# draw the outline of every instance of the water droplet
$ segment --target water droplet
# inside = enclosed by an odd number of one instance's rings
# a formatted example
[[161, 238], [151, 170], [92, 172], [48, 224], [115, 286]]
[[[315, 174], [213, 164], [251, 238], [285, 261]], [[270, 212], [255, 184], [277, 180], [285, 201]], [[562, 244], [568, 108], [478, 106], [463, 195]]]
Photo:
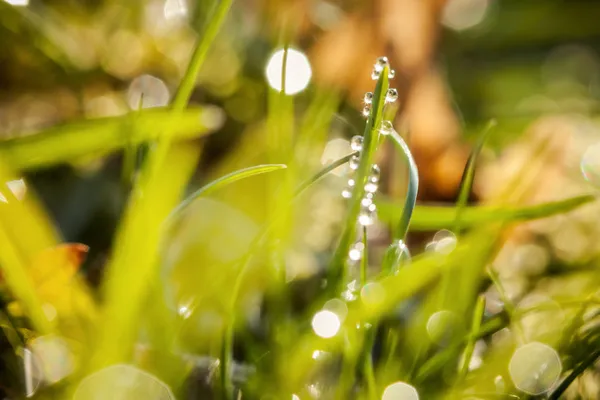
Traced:
[[552, 388], [559, 378], [562, 371], [562, 366], [560, 358], [556, 350], [545, 344], [538, 342], [531, 342], [516, 349], [509, 362], [509, 372], [515, 386], [520, 390], [531, 395], [539, 395], [544, 393]]
[[341, 322], [338, 316], [333, 312], [326, 310], [322, 310], [315, 314], [312, 320], [312, 326], [315, 333], [319, 336], [323, 338], [331, 338], [337, 334], [341, 326]]
[[391, 244], [386, 251], [384, 258], [384, 265], [392, 274], [396, 274], [402, 267], [410, 263], [411, 259], [411, 255], [409, 250], [404, 241], [398, 240]]
[[457, 239], [455, 234], [448, 230], [444, 229], [437, 232], [434, 236], [432, 242], [434, 251], [441, 254], [450, 254], [456, 247], [457, 243]]
[[352, 196], [352, 190], [348, 188], [344, 188], [346, 189], [343, 189], [341, 194], [343, 198], [348, 199], [350, 199]]
[[348, 255], [350, 260], [353, 261], [357, 261], [361, 260], [363, 253], [364, 249], [364, 245], [362, 242], [358, 242], [354, 244], [353, 244], [349, 251]]
[[384, 120], [381, 125], [380, 132], [383, 135], [388, 135], [392, 133], [394, 129], [392, 122], [387, 120]]
[[385, 57], [379, 57], [376, 62], [374, 66], [374, 70], [379, 72], [383, 71], [384, 67], [388, 64], [388, 60], [387, 57], [383, 56]]
[[166, 19], [182, 19], [186, 17], [188, 13], [187, 5], [185, 0], [166, 0], [164, 6], [164, 15]]
[[367, 104], [372, 104], [373, 98], [373, 93], [371, 92], [366, 92], [364, 96], [364, 103]]
[[588, 148], [584, 153], [582, 157], [580, 165], [581, 171], [585, 179], [591, 184], [597, 187], [600, 187], [600, 143], [596, 143]]
[[395, 70], [391, 69], [390, 70], [388, 74], [388, 79], [394, 79], [396, 74]]
[[373, 224], [376, 216], [376, 205], [371, 202], [372, 203], [367, 206], [362, 206], [360, 212], [359, 211], [358, 221], [360, 225], [365, 226], [369, 226]]
[[380, 169], [378, 165], [377, 164], [373, 164], [371, 170], [370, 177], [369, 175], [369, 180], [374, 183], [378, 183], [380, 179]]
[[39, 363], [35, 358], [33, 354], [29, 349], [25, 348], [23, 351], [23, 363], [24, 371], [25, 389], [26, 397], [32, 397], [37, 391], [41, 383], [43, 378], [40, 369]]
[[360, 158], [356, 155], [355, 155], [351, 157], [349, 161], [349, 168], [353, 170], [354, 170], [358, 169], [360, 162]]
[[448, 310], [441, 310], [431, 315], [427, 322], [426, 327], [427, 332], [431, 341], [439, 345], [445, 345], [456, 339], [462, 337], [464, 331], [464, 327], [458, 315]]
[[295, 394], [292, 394], [292, 400], [301, 400], [299, 396]]
[[117, 399], [135, 399], [158, 400], [174, 400], [175, 398], [169, 387], [155, 376], [133, 366], [124, 364], [118, 364], [103, 369], [88, 376], [81, 381], [73, 397], [74, 400], [94, 400]]
[[373, 203], [373, 198], [371, 197], [364, 197], [361, 201], [361, 206], [364, 207], [370, 207]]
[[382, 400], [419, 400], [419, 396], [417, 390], [412, 386], [404, 382], [398, 381], [387, 386], [384, 391], [382, 395]]
[[368, 193], [376, 193], [378, 189], [378, 185], [377, 182], [372, 182], [370, 179], [365, 185], [364, 190]]
[[385, 102], [388, 103], [392, 103], [398, 100], [398, 93], [396, 89], [392, 88], [389, 88], [386, 94]]
[[346, 317], [348, 313], [348, 308], [345, 302], [339, 299], [335, 298], [327, 301], [323, 307], [323, 310], [327, 310], [335, 313], [339, 318], [342, 322]]
[[372, 80], [378, 80], [381, 74], [381, 72], [376, 70], [377, 69], [374, 69], [371, 75]]
[[356, 135], [351, 138], [351, 149], [354, 151], [362, 151], [363, 145], [363, 137], [359, 135]]
[[368, 118], [370, 116], [371, 110], [371, 106], [367, 104], [368, 105], [365, 105], [362, 111], [362, 113], [363, 117]]
[[358, 286], [359, 286], [356, 280], [352, 280], [346, 287], [346, 291], [345, 289], [341, 294], [342, 298], [349, 302], [354, 301], [358, 298], [357, 294], [358, 290]]

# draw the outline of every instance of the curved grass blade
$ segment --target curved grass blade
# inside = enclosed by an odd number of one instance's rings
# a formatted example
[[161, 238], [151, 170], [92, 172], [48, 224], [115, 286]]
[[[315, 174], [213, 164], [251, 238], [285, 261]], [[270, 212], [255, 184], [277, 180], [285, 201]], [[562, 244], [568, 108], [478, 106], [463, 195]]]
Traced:
[[206, 196], [220, 189], [237, 181], [254, 176], [287, 168], [286, 164], [264, 164], [238, 170], [228, 174], [213, 181], [202, 187], [190, 195], [177, 206], [173, 211], [168, 219], [172, 219], [175, 215], [179, 214], [193, 203], [198, 197]]
[[[459, 222], [461, 228], [467, 228], [479, 226], [488, 223], [525, 221], [543, 218], [573, 210], [597, 199], [592, 195], [583, 195], [563, 200], [544, 203], [535, 206], [519, 207], [508, 206], [504, 207], [494, 206], [478, 206], [466, 207], [461, 211], [462, 215]], [[411, 224], [411, 229], [419, 231], [432, 231], [451, 227], [456, 223], [457, 207], [417, 205], [415, 208]], [[395, 222], [401, 218], [402, 209], [389, 201], [379, 200], [378, 205], [379, 217], [382, 221]]]
[[[183, 111], [175, 126], [169, 128], [171, 111], [167, 109], [146, 110], [140, 113], [136, 112], [135, 121], [129, 115], [80, 121], [48, 129], [35, 134], [4, 141], [0, 141], [0, 157], [8, 163], [11, 167], [19, 170], [40, 168], [60, 163], [70, 162], [82, 157], [101, 156], [124, 147], [158, 139], [163, 131], [173, 128], [173, 134], [176, 139], [187, 139], [205, 135], [218, 128], [221, 122], [219, 118], [215, 118], [215, 109], [192, 108]], [[123, 130], [128, 128], [134, 129], [135, 133], [128, 135], [123, 135]]]
[[600, 349], [593, 352], [575, 368], [571, 372], [548, 397], [549, 400], [558, 400], [561, 396], [568, 388], [573, 381], [589, 367], [591, 367], [598, 358], [600, 358]]
[[467, 344], [465, 348], [462, 360], [462, 364], [459, 371], [459, 379], [464, 379], [468, 372], [470, 362], [474, 351], [476, 338], [478, 333], [481, 329], [482, 320], [484, 316], [486, 299], [484, 295], [479, 295], [477, 301], [473, 315], [471, 330], [467, 340]]
[[492, 130], [497, 124], [496, 120], [492, 119], [487, 125], [473, 150], [470, 155], [462, 175], [458, 198], [456, 204], [457, 210], [455, 228], [455, 234], [459, 236], [460, 230], [460, 218], [462, 213], [462, 209], [466, 206], [472, 187], [475, 175], [475, 170], [477, 159], [483, 148], [484, 144]]
[[419, 182], [418, 170], [410, 149], [402, 137], [393, 129], [389, 136], [397, 147], [398, 146], [402, 152], [408, 164], [409, 175], [406, 198], [400, 219], [395, 231], [393, 233], [394, 239], [405, 241], [413, 213], [416, 204]]

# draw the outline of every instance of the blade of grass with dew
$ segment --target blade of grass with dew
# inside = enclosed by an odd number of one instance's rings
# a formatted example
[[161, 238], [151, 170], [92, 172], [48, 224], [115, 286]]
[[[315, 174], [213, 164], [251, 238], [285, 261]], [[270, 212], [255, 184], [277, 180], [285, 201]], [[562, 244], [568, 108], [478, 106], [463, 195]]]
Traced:
[[[533, 206], [518, 207], [512, 206], [467, 206], [461, 212], [459, 223], [460, 228], [470, 228], [480, 226], [484, 224], [500, 222], [513, 222], [526, 221], [544, 218], [570, 211], [596, 200], [594, 195], [582, 195], [559, 201], [548, 202]], [[432, 231], [451, 227], [457, 223], [456, 216], [458, 212], [457, 207], [417, 205], [414, 212], [411, 223], [411, 229], [418, 231]], [[378, 216], [380, 220], [393, 223], [399, 220], [402, 212], [402, 208], [388, 200], [380, 200], [377, 202], [378, 208]]]
[[457, 210], [456, 215], [456, 220], [454, 230], [456, 235], [459, 236], [461, 227], [460, 222], [462, 211], [466, 205], [471, 191], [475, 176], [475, 170], [477, 159], [482, 150], [487, 139], [492, 130], [497, 124], [495, 120], [491, 120], [487, 125], [470, 155], [462, 175], [456, 206]]
[[374, 92], [371, 111], [366, 124], [363, 137], [363, 147], [358, 168], [355, 173], [355, 184], [350, 201], [341, 236], [328, 270], [328, 280], [331, 290], [337, 290], [337, 287], [344, 274], [344, 266], [351, 242], [355, 232], [357, 219], [359, 214], [361, 201], [364, 195], [365, 191], [364, 187], [368, 180], [374, 154], [379, 141], [379, 132], [378, 130], [381, 125], [386, 94], [389, 87], [389, 82], [388, 75], [390, 67], [386, 65], [381, 72]]
[[[221, 125], [220, 117], [215, 116], [216, 110], [203, 108], [191, 108], [182, 112], [176, 126], [170, 128], [170, 109], [145, 110], [137, 115], [133, 122], [130, 115], [86, 120], [51, 128], [32, 135], [0, 141], [0, 157], [14, 168], [21, 170], [41, 168], [60, 163], [71, 162], [83, 157], [90, 157], [101, 156], [130, 145], [158, 139], [165, 130], [172, 129], [174, 138], [178, 140], [188, 139], [208, 134]], [[123, 128], [133, 126], [135, 132], [128, 136], [123, 134]]]
[[406, 197], [400, 218], [396, 228], [393, 232], [393, 236], [395, 240], [400, 240], [405, 241], [413, 213], [416, 203], [419, 183], [419, 179], [417, 167], [411, 152], [408, 146], [402, 137], [394, 129], [389, 135], [395, 145], [399, 148], [407, 163], [409, 175]]

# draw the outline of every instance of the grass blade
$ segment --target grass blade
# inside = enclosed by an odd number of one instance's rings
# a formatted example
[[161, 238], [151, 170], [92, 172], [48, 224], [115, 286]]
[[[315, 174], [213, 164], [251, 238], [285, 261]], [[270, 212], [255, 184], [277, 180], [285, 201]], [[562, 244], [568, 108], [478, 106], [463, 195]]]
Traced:
[[466, 346], [464, 352], [462, 361], [462, 365], [459, 372], [459, 379], [464, 379], [469, 370], [469, 366], [475, 347], [475, 343], [479, 332], [481, 327], [482, 320], [484, 316], [485, 310], [485, 301], [486, 299], [484, 295], [480, 295], [477, 299], [477, 301], [473, 315], [471, 329]]
[[193, 203], [197, 198], [208, 195], [220, 189], [237, 181], [248, 178], [253, 176], [267, 173], [287, 168], [286, 164], [264, 164], [250, 167], [235, 171], [211, 182], [191, 194], [174, 209], [169, 218], [173, 218], [175, 215], [179, 214]]
[[413, 213], [416, 204], [419, 182], [418, 170], [410, 149], [402, 137], [393, 129], [389, 136], [397, 147], [398, 146], [406, 159], [409, 171], [409, 177], [405, 202], [399, 222], [396, 229], [393, 233], [394, 239], [405, 241]]
[[475, 175], [475, 170], [477, 159], [483, 148], [484, 144], [492, 130], [497, 124], [495, 120], [491, 120], [487, 125], [473, 150], [470, 155], [464, 170], [461, 180], [458, 198], [456, 204], [457, 208], [455, 230], [456, 235], [459, 235], [460, 231], [460, 218], [462, 213], [462, 209], [466, 206], [472, 187]]
[[[522, 207], [506, 206], [479, 206], [465, 207], [461, 212], [461, 217], [459, 221], [460, 228], [471, 228], [488, 223], [525, 221], [543, 218], [573, 210], [595, 200], [595, 195], [583, 195], [564, 200], [549, 202], [533, 206]], [[422, 231], [431, 231], [453, 227], [457, 221], [456, 216], [458, 212], [458, 207], [417, 205], [412, 218], [411, 226], [413, 230]], [[402, 209], [389, 201], [381, 200], [378, 203], [379, 218], [383, 221], [392, 222], [398, 221], [401, 217]]]
[[[51, 128], [32, 135], [21, 137], [0, 142], [0, 157], [14, 168], [19, 170], [45, 167], [59, 163], [71, 162], [81, 157], [101, 156], [124, 147], [158, 139], [163, 131], [173, 128], [173, 134], [176, 139], [187, 139], [207, 134], [220, 126], [220, 118], [215, 117], [215, 110], [198, 108], [192, 108], [182, 112], [175, 127], [169, 128], [171, 111], [167, 109], [148, 110], [140, 113], [136, 112], [135, 121], [132, 121], [131, 115], [87, 120]], [[130, 135], [123, 135], [123, 130], [131, 127], [136, 131]]]

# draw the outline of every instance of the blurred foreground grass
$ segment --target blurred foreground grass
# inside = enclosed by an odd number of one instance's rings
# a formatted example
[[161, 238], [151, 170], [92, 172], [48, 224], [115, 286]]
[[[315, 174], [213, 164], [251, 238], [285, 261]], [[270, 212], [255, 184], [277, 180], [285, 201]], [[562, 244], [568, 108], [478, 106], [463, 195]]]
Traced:
[[[405, 140], [388, 122], [393, 119], [394, 92], [390, 90], [390, 64], [379, 59], [374, 71], [375, 91], [366, 98], [364, 135], [355, 135], [341, 154], [319, 160], [330, 142], [329, 127], [336, 123], [340, 94], [317, 86], [305, 107], [286, 94], [286, 74], [282, 72], [280, 90], [269, 89], [267, 119], [263, 128], [230, 152], [227, 174], [184, 197], [202, 152], [203, 142], [195, 139], [219, 129], [223, 121], [216, 108], [186, 106], [209, 50], [232, 2], [220, 1], [205, 26], [171, 107], [133, 111], [118, 117], [91, 119], [0, 142], [0, 181], [7, 183], [0, 206], [0, 260], [3, 282], [1, 387], [9, 398], [143, 399], [413, 399], [560, 398], [574, 380], [597, 379], [596, 367], [600, 342], [597, 258], [592, 257], [571, 268], [557, 268], [551, 273], [532, 276], [519, 296], [514, 296], [494, 266], [500, 251], [521, 223], [559, 215], [569, 219], [569, 212], [594, 204], [595, 195], [582, 195], [533, 205], [523, 203], [534, 178], [547, 162], [550, 145], [544, 140], [530, 152], [526, 165], [497, 184], [495, 195], [482, 205], [466, 205], [480, 148], [476, 147], [464, 172], [460, 199], [455, 206], [416, 204], [418, 173]], [[129, 196], [99, 288], [92, 287], [78, 271], [86, 246], [64, 243], [32, 191], [12, 190], [24, 170], [37, 170], [64, 163], [85, 163], [117, 151], [133, 157], [122, 165]], [[374, 166], [379, 154], [391, 146], [395, 159], [403, 161], [406, 188], [400, 196], [376, 194], [385, 188], [380, 176], [391, 171]], [[407, 233], [439, 231], [423, 251], [409, 252]], [[283, 34], [280, 71], [288, 71], [289, 44]]]

